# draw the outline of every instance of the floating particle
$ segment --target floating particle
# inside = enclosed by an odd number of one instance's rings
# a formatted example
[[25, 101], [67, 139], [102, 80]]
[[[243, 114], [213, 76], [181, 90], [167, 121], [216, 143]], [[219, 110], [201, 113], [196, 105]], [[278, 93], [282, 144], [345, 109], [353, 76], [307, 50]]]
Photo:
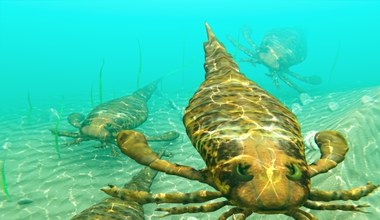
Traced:
[[373, 102], [374, 100], [371, 96], [365, 95], [360, 98], [362, 99], [360, 99], [362, 104], [367, 104]]
[[334, 111], [336, 111], [339, 107], [338, 103], [334, 102], [329, 102], [328, 105], [328, 109], [333, 112]]
[[310, 104], [313, 100], [307, 93], [301, 93], [299, 97], [300, 101], [303, 106]]
[[292, 112], [297, 115], [298, 114], [302, 112], [302, 108], [300, 104], [298, 103], [293, 103], [291, 107]]

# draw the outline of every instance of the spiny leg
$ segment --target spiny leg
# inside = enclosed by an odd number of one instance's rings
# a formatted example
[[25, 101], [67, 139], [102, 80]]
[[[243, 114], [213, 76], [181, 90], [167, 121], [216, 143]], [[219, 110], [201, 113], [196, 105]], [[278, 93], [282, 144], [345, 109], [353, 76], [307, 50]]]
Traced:
[[321, 78], [315, 75], [311, 76], [303, 76], [297, 73], [293, 72], [289, 70], [285, 72], [287, 73], [287, 74], [299, 80], [310, 84], [315, 85], [321, 84], [322, 81]]
[[296, 90], [297, 92], [302, 93], [304, 92], [304, 90], [298, 86], [287, 77], [285, 76], [283, 72], [280, 72], [278, 75], [280, 79], [290, 87]]
[[[219, 216], [218, 220], [226, 220], [230, 217], [236, 214], [243, 214], [243, 215], [238, 217], [239, 220], [241, 219], [242, 220], [246, 219], [246, 217], [250, 215], [253, 212], [249, 211], [246, 211], [243, 209], [238, 207], [234, 207], [225, 212], [220, 216]], [[245, 212], [247, 212], [248, 215], [245, 215]]]
[[253, 58], [257, 59], [257, 55], [256, 52], [257, 51], [253, 52], [249, 49], [244, 46], [236, 41], [230, 36], [227, 36], [227, 39], [237, 48], [243, 52], [250, 57]]
[[337, 166], [337, 164], [343, 161], [348, 150], [348, 145], [343, 135], [336, 131], [321, 131], [316, 134], [315, 139], [316, 143], [320, 149], [321, 153], [321, 158], [309, 166], [309, 172], [310, 178], [321, 173], [324, 173], [333, 168]]
[[347, 200], [358, 200], [361, 198], [366, 196], [372, 192], [377, 188], [379, 187], [379, 185], [375, 185], [369, 182], [366, 184], [368, 185], [356, 187], [349, 190], [335, 190], [327, 191], [321, 190], [311, 189], [308, 199], [315, 201], [325, 201], [342, 200], [346, 201]]
[[75, 132], [63, 131], [59, 131], [55, 129], [49, 129], [53, 135], [68, 137], [75, 138], [80, 138], [81, 136], [79, 132]]
[[222, 201], [220, 202], [211, 203], [207, 204], [198, 206], [184, 206], [180, 207], [162, 208], [157, 208], [156, 211], [164, 211], [168, 213], [164, 215], [161, 217], [169, 216], [167, 215], [180, 214], [187, 213], [212, 212], [217, 210], [225, 206], [225, 205], [229, 205], [229, 202], [227, 201]]
[[129, 130], [125, 130], [120, 132], [117, 136], [117, 144], [120, 149], [124, 154], [133, 159], [140, 164], [148, 166], [153, 169], [159, 171], [167, 173], [167, 174], [180, 176], [192, 180], [197, 180], [201, 182], [206, 183], [214, 187], [214, 184], [207, 172], [207, 170], [202, 170], [200, 171], [188, 166], [185, 166], [171, 163], [168, 161], [158, 158], [157, 154], [153, 152], [149, 146], [145, 137], [143, 134], [136, 131]]
[[59, 131], [55, 129], [49, 129], [53, 135], [61, 136], [66, 137], [74, 138], [74, 141], [65, 144], [68, 146], [77, 145], [84, 141], [86, 141], [90, 140], [82, 136], [79, 132], [60, 131]]
[[109, 187], [105, 187], [100, 190], [111, 196], [125, 200], [127, 198], [137, 202], [141, 204], [154, 203], [180, 203], [184, 204], [191, 203], [200, 203], [204, 202], [223, 197], [223, 196], [219, 191], [214, 192], [202, 190], [189, 193], [165, 193], [153, 194], [143, 191], [138, 191], [121, 188], [113, 185], [109, 185]]
[[259, 62], [260, 61], [256, 58], [243, 58], [239, 60], [239, 61], [243, 62], [247, 62], [251, 64], [255, 67], [257, 62], [258, 64]]
[[318, 220], [317, 218], [310, 213], [307, 212], [300, 209], [297, 209], [295, 210], [284, 214], [290, 216], [297, 220]]
[[273, 70], [272, 70], [268, 73], [265, 74], [272, 79], [275, 86], [278, 88], [280, 87], [279, 84], [279, 79], [278, 81], [279, 77], [277, 71]]
[[156, 141], [171, 141], [176, 139], [181, 135], [178, 132], [174, 131], [169, 131], [156, 135], [148, 136], [146, 137], [147, 141], [153, 142]]
[[351, 211], [364, 212], [361, 208], [369, 207], [369, 205], [360, 205], [342, 204], [328, 204], [319, 202], [311, 201], [307, 200], [303, 205], [305, 207], [316, 210], [334, 210]]
[[109, 144], [112, 154], [112, 156], [119, 157], [120, 157], [120, 156], [119, 152], [118, 152], [113, 144]]
[[258, 49], [256, 43], [255, 44], [251, 37], [251, 30], [249, 28], [245, 28], [242, 30], [243, 36], [244, 38], [251, 48], [257, 53]]

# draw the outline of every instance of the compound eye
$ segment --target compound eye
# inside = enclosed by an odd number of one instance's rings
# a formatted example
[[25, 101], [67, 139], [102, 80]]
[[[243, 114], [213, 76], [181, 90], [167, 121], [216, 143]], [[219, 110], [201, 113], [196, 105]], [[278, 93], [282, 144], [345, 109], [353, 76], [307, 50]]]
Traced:
[[292, 164], [286, 167], [289, 169], [289, 174], [285, 175], [291, 180], [296, 181], [301, 179], [302, 175], [302, 173], [299, 167], [300, 166], [294, 165], [296, 164]]
[[250, 164], [245, 165], [240, 163], [236, 166], [235, 170], [234, 175], [239, 181], [242, 181], [246, 182], [252, 180], [253, 176], [253, 175], [249, 173]]

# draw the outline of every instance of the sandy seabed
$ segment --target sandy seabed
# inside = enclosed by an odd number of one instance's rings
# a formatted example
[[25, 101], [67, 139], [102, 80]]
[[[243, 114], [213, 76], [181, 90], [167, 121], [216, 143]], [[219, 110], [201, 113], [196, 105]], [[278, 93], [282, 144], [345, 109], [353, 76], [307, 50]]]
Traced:
[[[0, 139], [1, 143], [0, 158], [3, 162], [11, 201], [7, 201], [5, 195], [0, 193], [0, 219], [69, 219], [83, 210], [107, 197], [100, 189], [110, 183], [121, 186], [143, 167], [125, 156], [114, 157], [109, 149], [96, 148], [100, 145], [96, 141], [84, 142], [76, 146], [64, 146], [71, 139], [59, 138], [61, 160], [58, 158], [53, 136], [48, 129], [53, 128], [57, 119], [48, 108], [39, 109], [35, 108], [29, 117], [25, 115], [25, 110], [0, 110]], [[304, 134], [312, 130], [334, 129], [343, 133], [349, 141], [350, 149], [342, 163], [328, 172], [312, 178], [312, 187], [327, 190], [344, 189], [367, 184], [367, 181], [380, 184], [380, 86], [350, 91], [315, 95], [302, 100], [281, 100], [296, 112]], [[168, 160], [173, 162], [192, 166], [199, 169], [205, 165], [187, 137], [182, 122], [182, 113], [192, 92], [169, 96], [156, 93], [149, 102], [150, 115], [147, 121], [137, 129], [147, 134], [157, 134], [164, 131], [175, 130], [181, 134], [180, 138], [171, 142], [155, 142], [150, 145], [156, 150], [166, 147], [174, 156]], [[354, 212], [310, 210], [318, 219], [378, 219], [380, 215], [380, 189], [359, 201], [338, 201], [347, 204], [368, 204], [367, 213]], [[158, 173], [151, 190], [155, 193], [162, 192], [188, 192], [202, 189], [214, 190], [204, 184], [179, 177]], [[65, 116], [72, 112], [88, 113], [90, 108], [74, 101], [64, 107], [59, 127], [66, 130], [75, 130], [66, 121]], [[226, 208], [210, 214], [188, 214], [162, 218], [160, 219], [216, 219]], [[155, 212], [156, 204], [144, 205], [146, 219], [158, 219], [162, 213]], [[267, 215], [253, 214], [247, 219], [291, 219], [283, 215]], [[319, 151], [307, 150], [307, 160], [311, 162], [319, 158]], [[166, 203], [158, 207], [170, 207]]]

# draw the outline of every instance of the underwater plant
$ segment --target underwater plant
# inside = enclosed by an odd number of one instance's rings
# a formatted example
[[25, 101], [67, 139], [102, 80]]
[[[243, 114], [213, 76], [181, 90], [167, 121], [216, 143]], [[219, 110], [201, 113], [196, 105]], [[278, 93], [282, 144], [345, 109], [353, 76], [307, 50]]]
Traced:
[[27, 94], [28, 110], [27, 119], [27, 123], [30, 123], [32, 116], [32, 109], [33, 109], [31, 100], [30, 96], [30, 92], [29, 90]]
[[186, 42], [184, 39], [183, 43], [182, 58], [182, 64], [181, 77], [181, 81], [183, 85], [185, 82], [184, 78], [185, 74], [185, 65], [186, 67], [185, 62], [186, 46]]
[[99, 72], [99, 99], [101, 105], [102, 102], [103, 95], [102, 92], [102, 78], [104, 63], [104, 58]]
[[91, 84], [90, 95], [90, 99], [91, 107], [94, 107], [94, 103], [93, 92], [93, 84]]
[[[63, 109], [64, 98], [63, 96], [61, 102], [60, 111], [58, 112], [56, 112], [57, 120], [55, 124], [55, 131], [57, 131], [59, 130], [60, 120], [61, 119], [60, 114], [62, 113]], [[55, 132], [54, 134], [54, 138], [55, 148], [58, 159], [61, 159], [60, 148], [59, 143], [58, 132]]]
[[0, 183], [2, 190], [2, 191], [5, 196], [7, 200], [8, 201], [12, 201], [11, 197], [8, 190], [8, 186], [6, 177], [5, 168], [5, 163], [7, 155], [6, 152], [7, 151], [9, 142], [7, 142], [3, 145], [4, 153], [3, 160], [0, 160], [1, 178]]
[[137, 80], [137, 89], [141, 88], [140, 87], [140, 85], [142, 70], [142, 52], [141, 47], [140, 40], [138, 40], [138, 65]]
[[339, 39], [337, 46], [336, 52], [333, 62], [332, 66], [329, 72], [329, 81], [327, 82], [331, 83], [331, 80], [333, 75], [335, 71], [336, 65], [338, 61], [340, 56], [341, 44], [341, 40]]
[[[60, 149], [58, 137], [58, 134], [57, 132], [54, 136], [55, 145], [55, 149], [59, 160], [60, 158], [61, 160]], [[60, 119], [58, 118], [55, 125], [55, 130], [58, 130], [60, 121]]]

